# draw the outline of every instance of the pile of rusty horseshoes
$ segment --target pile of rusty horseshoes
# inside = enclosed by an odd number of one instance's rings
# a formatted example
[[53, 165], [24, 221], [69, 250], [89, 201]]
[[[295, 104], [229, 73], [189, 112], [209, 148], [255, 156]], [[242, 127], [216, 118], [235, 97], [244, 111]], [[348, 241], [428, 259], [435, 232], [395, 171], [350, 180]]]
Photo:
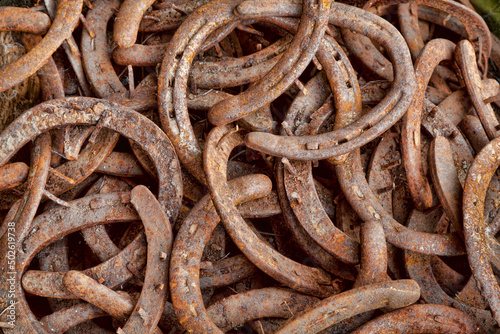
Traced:
[[25, 46], [27, 54], [0, 69], [0, 93], [10, 92], [34, 75], [40, 80], [41, 98], [0, 133], [0, 329], [4, 333], [372, 333], [500, 333], [500, 199], [500, 107], [500, 83], [493, 77], [500, 65], [500, 43], [467, 0], [356, 1], [306, 0], [61, 0], [41, 2], [30, 8], [0, 7], [0, 31], [9, 31]]

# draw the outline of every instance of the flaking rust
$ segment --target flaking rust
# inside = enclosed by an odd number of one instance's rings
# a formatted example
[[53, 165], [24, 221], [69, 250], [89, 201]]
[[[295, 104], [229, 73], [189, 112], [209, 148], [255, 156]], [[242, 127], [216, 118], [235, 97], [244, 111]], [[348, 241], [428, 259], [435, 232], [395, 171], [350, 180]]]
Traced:
[[0, 326], [4, 333], [223, 333], [228, 331], [259, 333], [378, 333], [415, 331], [433, 333], [495, 333], [500, 322], [500, 291], [497, 274], [500, 269], [500, 244], [495, 237], [500, 229], [500, 181], [496, 172], [500, 164], [498, 106], [500, 86], [487, 67], [490, 52], [495, 62], [498, 44], [483, 20], [465, 0], [355, 1], [297, 0], [184, 0], [168, 1], [62, 0], [54, 7], [51, 0], [32, 8], [0, 7], [0, 32], [18, 34], [28, 53], [0, 70], [0, 92], [4, 93], [30, 76], [38, 76], [42, 102], [27, 109], [0, 133]]

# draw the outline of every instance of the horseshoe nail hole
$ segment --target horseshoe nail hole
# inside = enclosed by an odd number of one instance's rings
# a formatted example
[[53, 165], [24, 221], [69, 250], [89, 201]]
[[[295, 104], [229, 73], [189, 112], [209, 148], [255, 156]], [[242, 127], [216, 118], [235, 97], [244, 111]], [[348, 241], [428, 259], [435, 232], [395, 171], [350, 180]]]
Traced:
[[334, 58], [336, 61], [340, 61], [341, 59], [340, 55], [341, 54], [338, 53], [334, 54]]
[[345, 139], [340, 139], [338, 142], [339, 146], [340, 145], [348, 142], [348, 140], [344, 138]]
[[438, 109], [437, 105], [436, 107], [433, 108], [429, 114], [430, 117], [433, 118], [437, 115]]
[[306, 149], [309, 150], [318, 150], [319, 148], [319, 143], [307, 143], [306, 145]]
[[193, 235], [197, 230], [198, 226], [198, 224], [193, 224], [189, 229], [189, 234]]
[[350, 81], [346, 81], [346, 84], [347, 88], [352, 88], [352, 85]]

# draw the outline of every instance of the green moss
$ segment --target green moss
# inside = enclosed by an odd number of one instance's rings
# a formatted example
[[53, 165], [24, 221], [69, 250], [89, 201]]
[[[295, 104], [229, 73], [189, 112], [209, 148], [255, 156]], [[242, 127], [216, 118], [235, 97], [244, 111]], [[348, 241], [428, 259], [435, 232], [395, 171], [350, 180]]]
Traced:
[[489, 26], [491, 31], [497, 36], [500, 37], [500, 2], [497, 0], [471, 0], [471, 2], [479, 13], [481, 14]]

